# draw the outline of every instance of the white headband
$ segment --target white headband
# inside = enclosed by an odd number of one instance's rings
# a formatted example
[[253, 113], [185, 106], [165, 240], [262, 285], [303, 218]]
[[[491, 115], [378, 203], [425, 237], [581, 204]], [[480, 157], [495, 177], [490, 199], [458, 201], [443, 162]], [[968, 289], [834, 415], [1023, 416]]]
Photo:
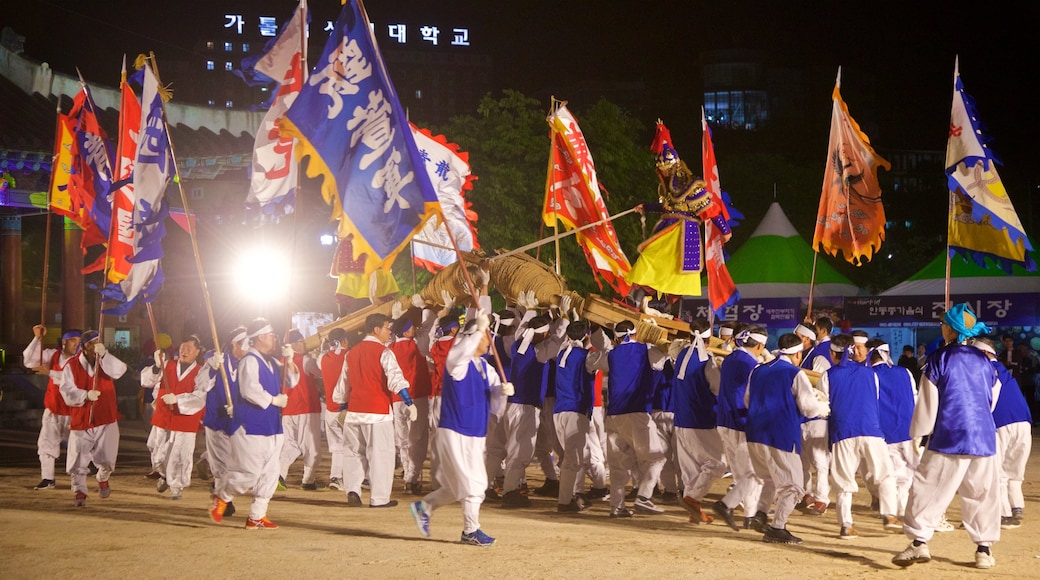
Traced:
[[791, 355], [803, 351], [804, 349], [803, 345], [799, 344], [783, 349], [780, 349], [779, 352], [786, 355]]
[[273, 333], [274, 331], [273, 327], [269, 324], [262, 327], [255, 332], [248, 335], [247, 338], [254, 338], [267, 333]]
[[793, 332], [798, 335], [803, 336], [815, 341], [817, 339], [817, 335], [815, 331], [811, 329], [807, 326], [803, 324], [798, 324]]
[[744, 336], [744, 340], [750, 339], [754, 340], [758, 343], [764, 345], [768, 339], [767, 335], [762, 334], [758, 333], [748, 333]]
[[831, 342], [830, 346], [830, 350], [837, 353], [844, 352], [846, 349]]
[[732, 336], [734, 330], [730, 327], [720, 327], [719, 332], [719, 338], [723, 337]]
[[875, 350], [883, 351], [887, 353], [890, 353], [890, 348], [888, 344], [887, 343], [883, 343], [879, 345], [878, 345]]
[[868, 342], [869, 338], [864, 336], [859, 336], [857, 335], [852, 337], [855, 344], [864, 344]]
[[234, 336], [231, 340], [232, 346], [237, 346], [241, 350], [248, 350], [248, 338], [247, 332], [243, 331]]
[[711, 337], [711, 333], [710, 329], [706, 329], [706, 330], [700, 333], [694, 333], [695, 336], [699, 336], [701, 339], [706, 340], [710, 338]]

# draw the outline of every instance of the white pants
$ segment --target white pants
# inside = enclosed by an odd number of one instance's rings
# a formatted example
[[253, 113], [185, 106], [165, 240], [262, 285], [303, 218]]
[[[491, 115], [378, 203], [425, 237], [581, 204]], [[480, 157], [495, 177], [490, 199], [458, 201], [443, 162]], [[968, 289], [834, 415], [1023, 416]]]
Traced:
[[891, 443], [887, 445], [895, 479], [896, 493], [896, 510], [894, 514], [900, 517], [904, 514], [910, 486], [920, 458], [915, 450], [916, 444], [913, 439], [897, 443]]
[[485, 441], [486, 447], [485, 467], [489, 485], [493, 485], [497, 478], [502, 477], [504, 482], [506, 451], [506, 434], [504, 412], [503, 416], [489, 415], [487, 436]]
[[165, 463], [160, 471], [164, 474], [167, 483], [172, 491], [179, 491], [189, 486], [193, 464], [193, 458], [196, 440], [196, 432], [167, 431], [167, 436], [164, 440], [161, 454], [165, 459]]
[[429, 417], [430, 471], [434, 480], [433, 484], [438, 485], [436, 478], [438, 458], [437, 453], [436, 437], [438, 430], [440, 415], [441, 398], [439, 395], [429, 397]]
[[44, 409], [40, 431], [37, 443], [41, 470], [41, 479], [54, 481], [55, 477], [55, 463], [61, 452], [61, 443], [70, 439], [70, 415], [56, 415], [48, 409]]
[[904, 519], [904, 532], [911, 540], [930, 541], [935, 529], [955, 495], [959, 494], [961, 498], [961, 517], [964, 527], [972, 541], [981, 546], [988, 546], [1000, 539], [1000, 494], [999, 485], [1000, 471], [997, 456], [982, 457], [962, 455], [949, 455], [926, 450], [921, 459], [911, 487]]
[[408, 432], [408, 452], [409, 458], [406, 464], [402, 459], [404, 465], [403, 480], [407, 483], [419, 483], [422, 479], [422, 470], [428, 454], [430, 442], [430, 400], [427, 396], [413, 399], [413, 403], [417, 410], [417, 420], [409, 425]]
[[519, 489], [520, 483], [524, 478], [526, 468], [532, 460], [534, 455], [540, 417], [540, 409], [531, 405], [509, 403], [504, 414], [506, 437], [506, 455], [505, 476], [503, 490], [507, 492]]
[[280, 455], [280, 475], [284, 480], [292, 463], [302, 456], [304, 462], [302, 480], [304, 484], [313, 483], [315, 479], [315, 471], [321, 459], [319, 450], [321, 423], [321, 416], [318, 412], [305, 414], [282, 416], [282, 421], [284, 441]]
[[803, 478], [805, 492], [813, 497], [816, 501], [829, 505], [830, 482], [829, 477], [831, 458], [831, 453], [828, 446], [828, 436], [827, 419], [816, 419], [802, 423], [802, 431], [803, 445], [801, 454]]
[[714, 481], [722, 476], [726, 470], [722, 440], [717, 429], [694, 429], [676, 427], [675, 432], [677, 456], [683, 483], [684, 495], [699, 500], [707, 494]]
[[464, 526], [463, 533], [471, 533], [480, 528], [479, 511], [488, 483], [484, 462], [485, 448], [484, 438], [465, 436], [448, 429], [440, 429], [435, 439], [440, 459], [436, 480], [440, 483], [440, 487], [423, 498], [423, 509], [430, 512], [456, 501], [461, 502]]
[[230, 468], [233, 459], [231, 437], [222, 430], [215, 430], [205, 426], [205, 439], [207, 460], [214, 479], [214, 493], [219, 496], [227, 486]]
[[388, 420], [375, 423], [345, 423], [344, 428], [343, 464], [344, 476], [344, 492], [361, 494], [361, 486], [366, 470], [366, 463], [370, 489], [370, 505], [382, 505], [390, 502], [395, 463], [394, 430], [393, 422]]
[[850, 526], [854, 523], [852, 515], [852, 497], [859, 489], [856, 479], [856, 475], [862, 463], [866, 465], [865, 472], [869, 485], [877, 489], [880, 506], [880, 515], [897, 515], [896, 483], [887, 445], [881, 437], [862, 436], [843, 439], [832, 445], [833, 468], [831, 474], [838, 492], [836, 502], [838, 522], [841, 526]]
[[343, 440], [343, 427], [338, 420], [338, 412], [334, 412], [324, 409], [325, 435], [328, 450], [331, 456], [330, 480], [337, 479], [342, 481], [343, 477], [343, 456], [342, 452]]
[[768, 513], [771, 505], [775, 499], [776, 507], [771, 526], [781, 530], [786, 527], [788, 519], [797, 503], [801, 500], [804, 490], [802, 476], [802, 463], [799, 454], [785, 451], [760, 443], [748, 442], [748, 446], [750, 459], [756, 474], [763, 480], [763, 484], [756, 512]]
[[605, 418], [605, 426], [608, 440], [607, 457], [609, 468], [611, 508], [618, 508], [624, 505], [624, 488], [630, 478], [635, 481], [638, 476], [638, 496], [649, 498], [657, 484], [665, 458], [665, 446], [658, 435], [656, 427], [648, 413], [630, 413], [618, 415], [610, 415]]
[[402, 401], [392, 402], [391, 411], [394, 427], [395, 462], [399, 462], [404, 474], [415, 470], [411, 467], [410, 438], [409, 434], [411, 425], [406, 404]]
[[71, 430], [67, 454], [66, 470], [71, 477], [71, 488], [73, 492], [87, 493], [86, 476], [89, 472], [89, 465], [92, 461], [98, 469], [96, 476], [98, 482], [108, 481], [111, 474], [114, 470], [118, 453], [120, 435], [118, 424], [114, 422], [84, 430]]
[[1024, 422], [1020, 422], [1007, 425], [997, 430], [997, 455], [1000, 467], [1001, 509], [1001, 514], [1006, 517], [1011, 517], [1011, 508], [1023, 508], [1025, 504], [1022, 488], [1026, 465], [1031, 451], [1031, 424]]
[[146, 442], [146, 446], [149, 451], [152, 471], [165, 475], [166, 454], [169, 450], [168, 442], [170, 437], [170, 430], [152, 425]]
[[583, 414], [572, 412], [562, 412], [553, 415], [556, 437], [561, 442], [563, 450], [561, 460], [558, 501], [560, 505], [569, 504], [577, 491], [578, 475], [584, 460], [590, 420]]
[[535, 455], [546, 480], [558, 479], [557, 466], [562, 456], [562, 448], [561, 443], [558, 439], [554, 425], [553, 412], [555, 397], [545, 397], [543, 405], [539, 410], [539, 424], [535, 447]]
[[655, 409], [651, 415], [661, 440], [667, 447], [665, 454], [665, 458], [660, 477], [661, 485], [664, 491], [674, 493], [678, 492], [681, 475], [678, 465], [674, 432], [674, 413]]
[[279, 472], [279, 459], [284, 438], [282, 434], [268, 436], [247, 434], [244, 427], [240, 427], [231, 437], [233, 457], [228, 476], [228, 482], [221, 499], [229, 502], [233, 500], [233, 496], [244, 494], [252, 490], [253, 500], [250, 509], [249, 518], [258, 520], [266, 516], [268, 505], [277, 488]]
[[585, 474], [591, 481], [591, 487], [602, 489], [607, 487], [606, 448], [606, 434], [604, 426], [604, 412], [602, 407], [593, 407], [592, 418], [589, 424], [589, 431], [586, 440], [586, 446], [583, 466], [578, 478], [579, 488]]
[[739, 504], [743, 504], [746, 516], [750, 516], [757, 507], [763, 484], [762, 479], [758, 477], [751, 463], [745, 432], [719, 426], [717, 430], [721, 438], [728, 466], [732, 474], [734, 485], [721, 500], [728, 508], [733, 509]]

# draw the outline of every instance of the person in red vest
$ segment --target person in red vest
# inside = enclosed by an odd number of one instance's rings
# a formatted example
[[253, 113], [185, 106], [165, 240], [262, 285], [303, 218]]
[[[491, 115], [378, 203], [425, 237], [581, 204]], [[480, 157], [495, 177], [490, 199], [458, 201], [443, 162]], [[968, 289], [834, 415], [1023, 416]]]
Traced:
[[153, 389], [156, 405], [152, 420], [153, 427], [148, 442], [151, 453], [153, 469], [159, 473], [156, 489], [160, 494], [168, 489], [170, 499], [179, 500], [182, 496], [182, 490], [190, 485], [196, 436], [201, 424], [204, 408], [204, 398], [194, 396], [196, 381], [201, 365], [199, 357], [203, 351], [200, 339], [192, 334], [179, 344], [177, 360], [166, 361], [163, 350], [156, 350], [154, 356], [156, 364], [141, 371], [141, 387]]
[[61, 442], [68, 441], [70, 429], [70, 410], [61, 397], [56, 379], [60, 376], [66, 364], [78, 353], [81, 335], [79, 330], [70, 330], [61, 335], [61, 349], [43, 348], [42, 339], [46, 332], [45, 325], [37, 325], [33, 327], [34, 338], [23, 352], [23, 364], [37, 373], [50, 375], [44, 396], [44, 410], [37, 444], [41, 470], [41, 481], [33, 489], [38, 490], [55, 489], [55, 463], [61, 452]]
[[405, 378], [410, 386], [409, 391], [418, 416], [415, 422], [408, 421], [407, 416], [411, 411], [398, 394], [393, 397], [395, 432], [398, 442], [399, 453], [403, 469], [403, 477], [406, 493], [417, 495], [422, 492], [421, 476], [429, 445], [430, 432], [429, 425], [430, 396], [432, 392], [432, 380], [426, 357], [421, 351], [415, 339], [417, 333], [416, 323], [422, 320], [420, 307], [413, 306], [394, 321], [391, 328], [396, 339], [390, 345]]
[[410, 420], [414, 422], [419, 416], [408, 390], [409, 386], [393, 353], [387, 346], [391, 338], [390, 317], [378, 313], [367, 316], [363, 326], [366, 336], [361, 342], [348, 351], [342, 373], [334, 392], [334, 402], [347, 404], [344, 420], [344, 483], [348, 506], [357, 507], [361, 505], [361, 485], [364, 478], [366, 460], [370, 490], [369, 507], [394, 507], [398, 501], [390, 499], [395, 463], [395, 451], [391, 393], [398, 393], [410, 409]]
[[100, 498], [108, 498], [111, 494], [109, 479], [115, 467], [119, 444], [119, 430], [117, 421], [122, 418], [118, 411], [116, 391], [114, 381], [122, 376], [127, 370], [126, 364], [111, 354], [101, 342], [97, 331], [90, 330], [83, 333], [81, 341], [82, 351], [67, 363], [62, 372], [59, 388], [62, 397], [71, 410], [70, 435], [68, 450], [67, 472], [71, 475], [75, 507], [85, 507], [87, 495], [86, 477], [91, 461], [98, 469], [96, 476], [99, 486]]
[[279, 488], [284, 490], [286, 477], [291, 464], [302, 456], [304, 463], [301, 488], [312, 492], [319, 488], [315, 480], [315, 472], [320, 462], [321, 401], [315, 380], [321, 377], [321, 371], [314, 356], [304, 353], [305, 348], [302, 334], [294, 328], [290, 333], [288, 343], [294, 348], [293, 361], [302, 372], [299, 384], [287, 392], [288, 402], [282, 413], [282, 423], [284, 435], [284, 442], [280, 457], [280, 467]]
[[340, 412], [345, 410], [345, 406], [335, 402], [332, 394], [342, 372], [348, 348], [347, 332], [341, 328], [334, 328], [329, 333], [326, 339], [327, 350], [318, 357], [317, 363], [321, 373], [324, 391], [325, 408], [323, 417], [327, 447], [331, 457], [329, 489], [343, 491], [343, 458], [342, 454], [343, 436], [343, 425], [338, 419]]

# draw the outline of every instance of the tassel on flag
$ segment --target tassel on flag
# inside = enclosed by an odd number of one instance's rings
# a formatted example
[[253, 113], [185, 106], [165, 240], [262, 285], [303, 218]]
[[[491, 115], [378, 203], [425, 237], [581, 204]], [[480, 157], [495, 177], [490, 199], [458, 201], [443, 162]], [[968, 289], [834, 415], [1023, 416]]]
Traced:
[[468, 160], [468, 153], [460, 151], [458, 145], [451, 143], [442, 135], [434, 136], [426, 129], [410, 126], [418, 149], [425, 162], [425, 168], [436, 192], [442, 211], [441, 219], [430, 219], [415, 237], [412, 251], [414, 263], [433, 273], [457, 261], [448, 232], [449, 228], [460, 251], [470, 252], [479, 247], [474, 226], [478, 216], [464, 196], [471, 188], [476, 176], [472, 175]]
[[546, 225], [555, 227], [557, 219], [568, 229], [574, 229], [597, 222], [603, 223], [575, 234], [577, 241], [584, 251], [599, 288], [605, 280], [620, 296], [628, 295], [630, 284], [625, 280], [632, 268], [620, 245], [606, 208], [591, 153], [576, 120], [564, 104], [559, 104], [547, 119], [551, 128], [552, 147], [542, 217]]
[[349, 0], [344, 6], [314, 71], [279, 124], [283, 135], [299, 139], [297, 159], [308, 158], [307, 174], [312, 177], [322, 176], [322, 196], [333, 207], [331, 219], [340, 221], [338, 234], [341, 240], [353, 235], [354, 259], [364, 254], [366, 275], [379, 268], [389, 269], [395, 257], [433, 214], [441, 212], [436, 193], [425, 170], [406, 117], [387, 72], [368, 19], [358, 0]]
[[816, 252], [822, 251], [834, 256], [843, 251], [846, 260], [856, 265], [870, 260], [884, 240], [885, 214], [881, 199], [881, 191], [877, 178], [878, 166], [890, 171], [891, 165], [872, 149], [869, 139], [852, 117], [840, 94], [840, 67], [832, 95], [832, 111], [828, 154], [816, 227], [812, 246]]
[[164, 196], [166, 188], [175, 171], [169, 147], [168, 130], [164, 117], [161, 89], [149, 61], [145, 60], [140, 123], [141, 132], [136, 153], [132, 179], [135, 202], [133, 213], [134, 243], [134, 255], [129, 260], [131, 267], [127, 277], [119, 283], [106, 286], [102, 291], [103, 297], [118, 303], [102, 311], [106, 314], [125, 315], [137, 301], [148, 303], [153, 301], [165, 280], [160, 263], [163, 253], [161, 242], [166, 233], [165, 222], [169, 214], [168, 203]]
[[950, 209], [948, 240], [951, 255], [958, 253], [984, 267], [987, 258], [994, 261], [1008, 274], [1012, 274], [1012, 265], [1017, 264], [1028, 271], [1036, 271], [1036, 264], [1029, 254], [1033, 249], [1007, 192], [996, 169], [999, 161], [987, 145], [973, 98], [964, 92], [958, 64], [955, 69], [953, 103], [947, 149], [946, 168], [950, 193]]
[[254, 146], [250, 190], [246, 200], [247, 207], [262, 209], [263, 213], [274, 218], [294, 212], [299, 167], [293, 155], [297, 140], [282, 133], [277, 124], [298, 96], [307, 77], [303, 64], [306, 59], [306, 25], [309, 20], [306, 0], [300, 0], [296, 11], [275, 40], [267, 46], [264, 54], [257, 59], [253, 58], [243, 62], [243, 67], [248, 72], [258, 72], [277, 81], [279, 85], [272, 103], [256, 135]]
[[[725, 309], [739, 301], [740, 294], [726, 266], [723, 248], [723, 235], [710, 219], [704, 222], [706, 227], [705, 260], [708, 288], [709, 305], [717, 317], [724, 318]], [[720, 180], [710, 128], [706, 120], [702, 106], [702, 171], [709, 193], [721, 209], [722, 218], [729, 222], [730, 214], [727, 204], [723, 202]]]

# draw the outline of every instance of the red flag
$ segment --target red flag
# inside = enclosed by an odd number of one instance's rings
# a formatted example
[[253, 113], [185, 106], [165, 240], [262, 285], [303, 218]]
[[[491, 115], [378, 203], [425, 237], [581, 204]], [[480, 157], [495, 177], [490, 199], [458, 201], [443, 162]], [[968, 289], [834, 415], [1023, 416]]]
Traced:
[[[725, 308], [734, 304], [740, 299], [740, 295], [725, 263], [722, 234], [710, 219], [704, 222], [706, 227], [705, 260], [707, 275], [709, 304], [713, 312], [720, 317], [724, 316]], [[702, 169], [707, 188], [715, 203], [721, 210], [722, 218], [728, 221], [730, 217], [728, 209], [722, 199], [719, 174], [709, 125], [707, 123], [702, 109]]]
[[858, 265], [872, 258], [884, 239], [885, 212], [881, 200], [881, 191], [877, 178], [878, 165], [890, 170], [889, 162], [877, 155], [871, 146], [869, 139], [851, 116], [840, 94], [840, 68], [832, 96], [833, 102], [828, 155], [813, 245], [814, 250], [836, 255], [841, 251], [848, 262]]
[[141, 119], [141, 105], [126, 80], [125, 59], [121, 87], [121, 102], [119, 124], [119, 136], [117, 150], [116, 184], [118, 188], [113, 195], [112, 220], [108, 251], [108, 282], [119, 283], [127, 277], [131, 268], [130, 259], [134, 252], [134, 238], [133, 215], [135, 200], [132, 176]]

